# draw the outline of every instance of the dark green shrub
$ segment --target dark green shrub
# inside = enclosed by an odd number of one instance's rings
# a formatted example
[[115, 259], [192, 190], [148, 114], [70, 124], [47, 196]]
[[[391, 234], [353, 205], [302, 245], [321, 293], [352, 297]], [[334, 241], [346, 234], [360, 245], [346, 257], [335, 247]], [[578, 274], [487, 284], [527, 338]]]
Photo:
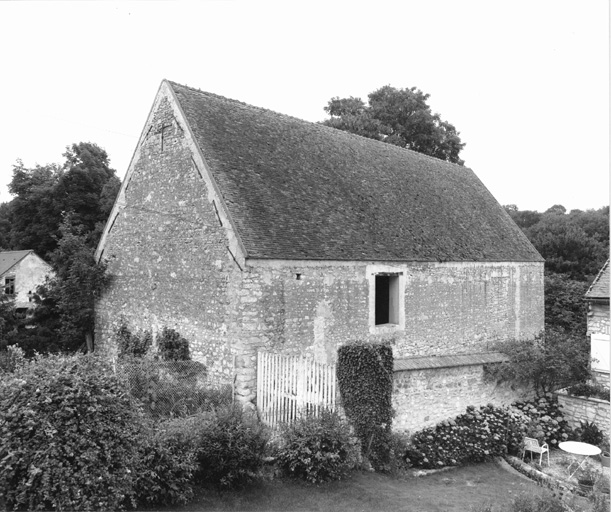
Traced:
[[498, 407], [489, 404], [477, 410], [472, 406], [468, 407], [466, 413], [418, 432], [412, 437], [411, 444], [407, 451], [407, 457], [412, 465], [427, 468], [435, 468], [471, 462], [481, 462], [491, 457], [509, 453], [517, 453], [524, 437], [527, 420], [521, 412], [512, 408]]
[[392, 432], [390, 437], [391, 451], [390, 465], [392, 473], [400, 473], [407, 470], [411, 466], [407, 455], [410, 444], [410, 438], [406, 433], [396, 432]]
[[360, 440], [363, 453], [369, 460], [376, 470], [389, 470], [391, 444], [390, 439], [393, 412], [392, 407], [393, 363], [392, 348], [387, 345], [365, 344], [354, 344], [340, 347], [338, 351], [337, 376], [342, 403], [346, 414]]
[[278, 465], [287, 475], [303, 479], [314, 483], [318, 483], [342, 478], [356, 465], [359, 454], [360, 447], [357, 439], [351, 433], [349, 424], [340, 417], [337, 413], [324, 410], [318, 416], [310, 415], [305, 415], [292, 424], [283, 426], [281, 433], [281, 446], [278, 452]]
[[573, 396], [588, 397], [592, 397], [597, 398], [603, 400], [610, 401], [610, 393], [609, 389], [601, 385], [595, 384], [581, 383], [573, 386], [567, 389], [567, 393]]
[[581, 420], [580, 423], [580, 427], [574, 430], [574, 435], [579, 441], [597, 446], [602, 444], [604, 440], [604, 434], [598, 427], [595, 423]]
[[134, 502], [133, 489], [139, 466], [139, 441], [142, 431], [142, 417], [108, 365], [92, 355], [54, 356], [41, 357], [17, 367], [10, 380], [3, 380], [0, 385], [0, 494], [4, 496], [8, 509], [110, 510], [122, 508], [128, 501]]
[[533, 340], [512, 340], [499, 343], [495, 345], [495, 349], [508, 355], [509, 359], [499, 364], [487, 365], [486, 370], [486, 375], [488, 379], [499, 381], [509, 381], [533, 385], [537, 394], [544, 394], [586, 380], [590, 377], [589, 364], [590, 366], [589, 346], [584, 344], [587, 337], [548, 327], [545, 332], [540, 334]]
[[142, 357], [149, 351], [152, 344], [152, 335], [150, 331], [144, 331], [139, 334], [133, 334], [127, 325], [124, 321], [115, 334], [115, 341], [117, 345], [118, 353], [119, 358], [130, 357]]
[[209, 483], [226, 487], [239, 485], [248, 481], [262, 468], [265, 451], [269, 439], [267, 431], [264, 426], [254, 420], [243, 419], [241, 409], [238, 405], [220, 408], [210, 413], [200, 415], [201, 420], [197, 427], [197, 457], [199, 465], [197, 479], [202, 482]]
[[556, 397], [552, 393], [548, 393], [543, 396], [537, 397], [531, 400], [514, 402], [512, 405], [527, 415], [530, 421], [529, 428], [529, 437], [536, 437], [547, 443], [552, 447], [557, 447], [559, 442], [566, 441], [572, 433], [572, 429], [564, 418]]
[[565, 506], [560, 498], [556, 496], [533, 494], [523, 494], [514, 498], [509, 509], [510, 512], [567, 512], [569, 509]]
[[157, 338], [157, 342], [159, 354], [162, 360], [169, 361], [187, 361], [191, 359], [189, 349], [189, 342], [176, 331], [170, 328], [164, 327], [161, 333]]
[[136, 484], [136, 492], [138, 503], [149, 505], [162, 505], [183, 504], [189, 502], [193, 497], [193, 476], [197, 470], [196, 447], [192, 425], [174, 420], [159, 425], [150, 435], [143, 438], [140, 450], [140, 469], [138, 473]]

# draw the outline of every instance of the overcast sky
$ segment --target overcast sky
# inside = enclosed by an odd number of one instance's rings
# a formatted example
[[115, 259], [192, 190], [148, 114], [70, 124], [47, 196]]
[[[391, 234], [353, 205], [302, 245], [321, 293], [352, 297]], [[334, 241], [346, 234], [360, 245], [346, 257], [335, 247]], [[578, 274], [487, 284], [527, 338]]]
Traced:
[[95, 142], [106, 150], [119, 176], [123, 178], [162, 78], [311, 121], [325, 119], [324, 107], [333, 96], [366, 98], [368, 93], [386, 84], [399, 88], [416, 87], [430, 95], [429, 104], [443, 119], [455, 125], [466, 145], [461, 155], [501, 204], [515, 204], [521, 209], [544, 210], [557, 203], [571, 209], [598, 208], [609, 203], [609, 12], [607, 0], [445, 0], [278, 2], [224, 0], [189, 2], [0, 2], [0, 95], [2, 106], [0, 128], [0, 202], [12, 199], [6, 188], [18, 157], [28, 166], [62, 161], [66, 145], [77, 142]]

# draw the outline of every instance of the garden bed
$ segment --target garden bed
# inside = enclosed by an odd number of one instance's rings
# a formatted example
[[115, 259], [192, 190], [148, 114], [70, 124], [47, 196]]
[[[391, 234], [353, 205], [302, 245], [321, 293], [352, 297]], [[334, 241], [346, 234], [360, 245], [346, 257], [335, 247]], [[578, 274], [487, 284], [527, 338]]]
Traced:
[[[527, 454], [523, 462], [520, 458], [506, 455], [505, 460], [513, 467], [530, 478], [552, 489], [557, 489], [561, 491], [569, 491], [575, 494], [584, 495], [588, 494], [580, 488], [576, 476], [570, 477], [567, 469], [572, 459], [570, 455], [560, 450], [550, 450], [549, 466], [547, 463], [546, 456], [543, 457], [543, 465], [539, 465], [537, 461], [538, 457], [533, 457], [532, 463], [528, 454]], [[590, 469], [598, 475], [594, 490], [599, 492], [603, 492], [609, 494], [609, 481], [610, 475], [609, 468], [602, 466], [598, 457], [588, 457], [584, 466], [584, 468]]]

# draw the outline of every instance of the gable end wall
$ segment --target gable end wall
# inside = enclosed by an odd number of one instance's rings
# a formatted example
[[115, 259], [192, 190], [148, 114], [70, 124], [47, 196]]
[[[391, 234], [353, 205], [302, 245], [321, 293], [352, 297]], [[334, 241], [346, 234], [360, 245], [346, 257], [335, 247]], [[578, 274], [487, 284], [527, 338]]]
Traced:
[[192, 358], [206, 364], [211, 382], [230, 382], [233, 374], [233, 359], [230, 340], [235, 330], [235, 316], [229, 306], [229, 297], [235, 295], [240, 276], [240, 269], [230, 251], [231, 235], [219, 215], [219, 206], [212, 205], [213, 195], [202, 176], [205, 169], [171, 97], [162, 95], [147, 125], [122, 189], [113, 220], [107, 226], [101, 254], [108, 261], [113, 283], [96, 304], [96, 351], [115, 357], [117, 348], [113, 336], [123, 322], [133, 331], [151, 330], [155, 336], [165, 327], [173, 328], [190, 341]]

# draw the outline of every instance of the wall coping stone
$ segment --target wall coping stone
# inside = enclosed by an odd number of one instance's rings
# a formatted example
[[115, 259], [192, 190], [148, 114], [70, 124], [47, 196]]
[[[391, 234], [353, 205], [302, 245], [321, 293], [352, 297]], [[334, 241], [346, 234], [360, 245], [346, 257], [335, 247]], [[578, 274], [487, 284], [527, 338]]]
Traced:
[[509, 359], [505, 354], [498, 352], [484, 352], [486, 353], [432, 356], [423, 356], [395, 359], [394, 364], [394, 372], [444, 368], [464, 366], [471, 366], [503, 362]]

